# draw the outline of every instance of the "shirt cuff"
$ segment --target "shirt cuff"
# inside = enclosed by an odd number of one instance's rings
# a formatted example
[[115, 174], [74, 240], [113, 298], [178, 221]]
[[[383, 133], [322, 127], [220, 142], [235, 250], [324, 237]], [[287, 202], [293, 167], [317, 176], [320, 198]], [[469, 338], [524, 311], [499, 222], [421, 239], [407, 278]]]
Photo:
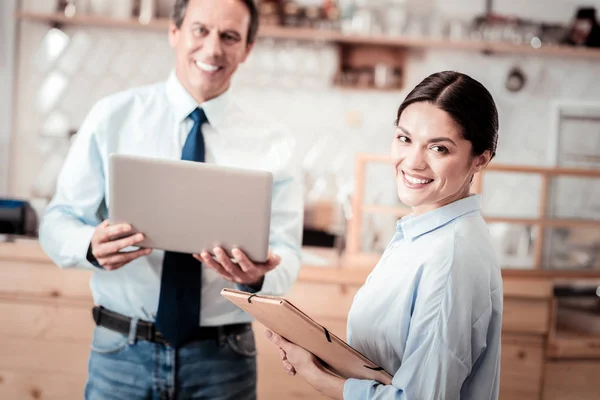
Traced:
[[343, 399], [345, 400], [360, 399], [364, 399], [369, 398], [369, 393], [371, 388], [379, 382], [372, 380], [364, 380], [351, 378], [346, 380], [344, 384]]
[[92, 252], [92, 249], [91, 242], [88, 246], [88, 252], [87, 250], [86, 260], [95, 267], [100, 269], [104, 269], [105, 268], [101, 265], [99, 263], [95, 257]]
[[256, 293], [263, 289], [262, 288], [264, 283], [265, 277], [262, 278], [259, 284], [254, 285], [236, 284], [237, 290], [238, 290], [250, 293]]
[[[81, 231], [77, 232], [76, 237], [71, 238], [71, 243], [77, 259], [76, 262], [82, 267], [90, 269], [104, 269], [95, 259], [91, 253], [91, 240], [95, 230], [95, 227], [89, 226], [85, 226], [81, 227]], [[92, 258], [93, 259], [88, 259], [88, 251]]]
[[286, 294], [297, 279], [300, 268], [300, 255], [293, 250], [286, 248], [276, 248], [274, 247], [272, 251], [281, 257], [281, 262], [276, 268], [266, 273], [264, 279], [260, 292], [265, 295], [282, 296]]

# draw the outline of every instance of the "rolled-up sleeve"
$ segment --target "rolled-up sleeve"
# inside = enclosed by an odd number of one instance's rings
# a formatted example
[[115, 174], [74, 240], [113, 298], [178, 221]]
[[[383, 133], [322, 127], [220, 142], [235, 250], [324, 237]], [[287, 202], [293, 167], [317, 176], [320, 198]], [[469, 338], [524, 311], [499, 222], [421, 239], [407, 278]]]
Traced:
[[102, 161], [95, 133], [99, 114], [99, 105], [96, 105], [92, 110], [82, 125], [75, 138], [60, 172], [57, 182], [56, 192], [52, 200], [46, 209], [40, 225], [39, 239], [42, 248], [57, 265], [62, 268], [73, 268], [96, 269], [94, 265], [87, 260], [87, 251], [95, 228], [101, 221], [99, 211], [105, 196], [105, 180]]
[[297, 278], [300, 268], [300, 263], [303, 221], [303, 191], [298, 176], [294, 173], [274, 183], [273, 194], [270, 239], [270, 247], [272, 251], [281, 257], [280, 265], [266, 274], [260, 293], [275, 295], [283, 295], [288, 291]]

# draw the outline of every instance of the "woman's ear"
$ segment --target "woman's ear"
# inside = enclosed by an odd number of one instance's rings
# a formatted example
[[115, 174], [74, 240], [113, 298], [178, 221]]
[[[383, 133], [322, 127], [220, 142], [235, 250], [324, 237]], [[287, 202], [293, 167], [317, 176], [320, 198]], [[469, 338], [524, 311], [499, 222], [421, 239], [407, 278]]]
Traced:
[[481, 155], [474, 157], [473, 165], [473, 169], [475, 173], [479, 172], [485, 168], [488, 164], [492, 158], [492, 154], [490, 150], [485, 150]]

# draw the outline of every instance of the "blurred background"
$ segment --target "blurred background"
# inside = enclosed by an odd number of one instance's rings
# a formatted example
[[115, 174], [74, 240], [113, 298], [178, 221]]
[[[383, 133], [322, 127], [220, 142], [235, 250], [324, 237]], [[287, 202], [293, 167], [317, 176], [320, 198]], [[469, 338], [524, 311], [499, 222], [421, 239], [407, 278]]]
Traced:
[[[597, 11], [600, 1], [560, 0], [260, 0], [261, 28], [255, 49], [233, 80], [240, 100], [287, 125], [296, 139], [296, 155], [305, 183], [304, 269], [291, 296], [344, 336], [345, 316], [353, 294], [393, 235], [396, 220], [407, 212], [397, 198], [391, 167], [386, 164], [397, 109], [410, 89], [430, 73], [456, 69], [482, 82], [493, 95], [500, 113], [499, 147], [491, 167], [475, 181], [474, 190], [483, 193], [484, 209], [505, 276], [505, 332], [502, 399], [590, 399], [599, 397], [600, 343], [600, 34]], [[86, 307], [90, 304], [86, 275], [51, 267], [36, 242], [37, 222], [52, 196], [60, 167], [81, 122], [97, 99], [121, 90], [166, 79], [175, 62], [165, 34], [173, 0], [3, 0], [0, 4], [0, 234], [0, 316], [10, 322], [0, 329], [0, 336], [12, 339], [0, 341], [0, 398], [78, 398], [84, 376], [90, 330]], [[261, 399], [317, 398], [310, 389], [284, 375], [267, 381], [266, 375], [281, 373], [267, 356], [261, 359]], [[80, 331], [63, 330], [50, 313], [57, 313], [81, 327]], [[33, 319], [38, 328], [31, 338], [21, 336]], [[68, 357], [63, 370], [52, 366], [59, 357]], [[50, 352], [41, 342], [59, 346]]]

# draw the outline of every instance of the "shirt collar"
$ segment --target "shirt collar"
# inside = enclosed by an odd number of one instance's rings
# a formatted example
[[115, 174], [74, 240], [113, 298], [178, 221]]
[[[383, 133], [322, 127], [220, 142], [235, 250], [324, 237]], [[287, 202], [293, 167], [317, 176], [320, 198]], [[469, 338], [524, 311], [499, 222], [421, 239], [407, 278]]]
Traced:
[[168, 99], [173, 107], [176, 118], [178, 122], [184, 121], [195, 108], [199, 107], [203, 109], [211, 126], [215, 129], [222, 122], [229, 104], [230, 96], [230, 88], [220, 95], [212, 99], [199, 104], [183, 86], [178, 79], [174, 71], [172, 71], [166, 83], [166, 92]]
[[397, 233], [401, 233], [403, 237], [411, 240], [417, 237], [437, 229], [464, 215], [474, 211], [480, 211], [481, 207], [481, 194], [474, 194], [418, 216], [409, 215], [401, 219], [397, 222], [396, 229]]

